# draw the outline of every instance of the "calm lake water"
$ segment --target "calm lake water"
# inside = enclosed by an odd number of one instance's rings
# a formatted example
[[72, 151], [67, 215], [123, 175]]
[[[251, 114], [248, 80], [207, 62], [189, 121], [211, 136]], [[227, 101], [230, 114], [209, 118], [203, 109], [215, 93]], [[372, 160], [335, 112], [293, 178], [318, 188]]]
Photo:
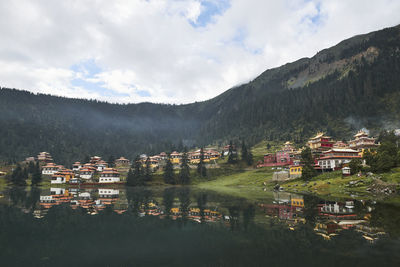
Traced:
[[0, 266], [341, 266], [400, 266], [400, 207], [367, 201], [343, 200], [325, 200], [317, 197], [279, 192], [265, 192], [265, 198], [250, 200], [223, 195], [215, 192], [198, 190], [188, 187], [150, 188], [71, 188], [67, 189], [55, 188], [48, 190], [21, 188], [8, 188], [0, 193]]

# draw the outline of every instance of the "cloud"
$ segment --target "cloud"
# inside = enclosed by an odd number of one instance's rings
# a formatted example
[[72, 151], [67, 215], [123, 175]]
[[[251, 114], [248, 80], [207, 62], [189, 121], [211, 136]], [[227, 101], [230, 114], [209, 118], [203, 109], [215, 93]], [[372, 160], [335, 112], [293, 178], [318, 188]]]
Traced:
[[0, 86], [18, 88], [70, 97], [92, 98], [114, 102], [140, 102], [144, 101], [174, 103], [185, 103], [209, 99], [238, 84], [251, 80], [266, 69], [290, 62], [305, 56], [310, 56], [351, 36], [399, 24], [400, 2], [391, 0], [373, 1], [352, 0], [334, 0], [330, 1], [310, 0], [259, 1], [255, 0], [144, 0], [88, 1], [17, 0], [0, 2], [0, 33], [2, 37], [0, 44]]

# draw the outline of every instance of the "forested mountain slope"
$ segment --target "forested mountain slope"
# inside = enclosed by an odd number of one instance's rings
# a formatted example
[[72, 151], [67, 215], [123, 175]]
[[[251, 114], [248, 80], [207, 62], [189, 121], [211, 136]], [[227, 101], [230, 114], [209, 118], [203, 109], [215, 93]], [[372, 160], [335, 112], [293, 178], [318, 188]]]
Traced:
[[20, 160], [41, 151], [49, 151], [57, 162], [68, 164], [76, 160], [81, 160], [87, 155], [97, 154], [104, 157], [123, 155], [132, 158], [139, 153], [157, 153], [163, 150], [179, 149], [183, 146], [203, 145], [217, 143], [222, 144], [231, 139], [245, 138], [251, 144], [266, 138], [273, 140], [292, 140], [300, 144], [318, 130], [324, 130], [336, 138], [347, 138], [361, 127], [366, 127], [374, 133], [384, 128], [400, 127], [400, 32], [400, 27], [397, 26], [346, 40], [331, 48], [323, 50], [312, 58], [304, 58], [292, 63], [266, 71], [249, 83], [233, 88], [218, 96], [207, 101], [185, 105], [167, 105], [146, 103], [122, 105], [86, 100], [72, 99], [43, 95], [36, 95], [28, 92], [3, 88], [0, 91], [0, 160]]

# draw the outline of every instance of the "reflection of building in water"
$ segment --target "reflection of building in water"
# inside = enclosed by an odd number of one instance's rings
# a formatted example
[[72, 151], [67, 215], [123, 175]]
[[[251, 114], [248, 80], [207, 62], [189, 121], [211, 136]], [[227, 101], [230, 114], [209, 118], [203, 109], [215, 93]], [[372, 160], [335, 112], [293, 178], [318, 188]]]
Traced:
[[335, 218], [354, 218], [357, 216], [354, 211], [354, 202], [352, 201], [348, 201], [344, 203], [342, 202], [326, 202], [318, 205], [318, 207], [319, 215], [324, 216]]
[[197, 222], [201, 222], [203, 216], [204, 221], [209, 222], [215, 222], [221, 220], [222, 216], [221, 213], [215, 210], [205, 209], [202, 212], [201, 209], [197, 207], [192, 207], [187, 210], [186, 214], [185, 215], [179, 207], [173, 207], [175, 208], [171, 208], [170, 212], [172, 217], [172, 219], [182, 218], [184, 215], [189, 219]]
[[106, 205], [110, 205], [115, 203], [119, 197], [119, 195], [120, 191], [117, 189], [98, 189], [99, 200], [100, 200], [102, 204]]
[[[315, 228], [316, 233], [322, 236], [326, 239], [329, 239], [333, 236], [337, 235], [341, 230], [348, 229], [354, 229], [362, 234], [365, 239], [372, 242], [376, 240], [381, 236], [385, 234], [382, 229], [370, 226], [368, 221], [370, 217], [369, 214], [363, 216], [356, 213], [354, 209], [355, 206], [354, 201], [348, 201], [344, 202], [328, 202], [322, 203], [318, 205], [318, 215], [317, 222]], [[371, 207], [366, 207], [368, 211], [371, 211]]]
[[268, 215], [274, 218], [277, 218], [284, 221], [291, 227], [299, 223], [300, 222], [304, 223], [306, 221], [303, 217], [304, 201], [303, 196], [284, 192], [274, 192], [274, 199], [275, 199], [273, 204], [261, 204], [260, 207], [264, 208], [264, 212]]

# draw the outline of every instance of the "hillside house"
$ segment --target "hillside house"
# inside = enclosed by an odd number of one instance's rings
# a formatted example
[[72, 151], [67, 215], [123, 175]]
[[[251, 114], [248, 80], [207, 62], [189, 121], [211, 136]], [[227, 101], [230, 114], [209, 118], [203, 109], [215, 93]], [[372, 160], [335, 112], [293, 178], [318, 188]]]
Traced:
[[107, 164], [104, 160], [99, 160], [95, 165], [95, 167], [98, 172], [102, 172], [105, 168], [107, 168], [108, 165]]
[[119, 159], [115, 160], [115, 165], [119, 167], [121, 166], [125, 166], [129, 167], [130, 165], [130, 160], [126, 159], [126, 158], [121, 156]]
[[82, 167], [79, 171], [79, 176], [80, 178], [88, 180], [88, 179], [92, 179], [94, 175], [95, 171], [95, 169], [94, 167], [86, 166], [86, 163], [85, 166]]
[[112, 168], [105, 168], [103, 172], [101, 172], [99, 179], [99, 183], [111, 183], [120, 182], [120, 175], [118, 171], [116, 169]]
[[54, 174], [51, 179], [51, 184], [62, 184], [67, 183], [72, 179], [74, 178], [74, 173], [72, 170], [66, 169], [64, 169]]
[[53, 175], [63, 168], [63, 166], [54, 164], [55, 163], [49, 163], [43, 167], [42, 170], [42, 174], [45, 175]]
[[289, 174], [291, 179], [293, 179], [301, 177], [302, 173], [302, 171], [303, 167], [300, 165], [291, 165], [289, 168]]
[[173, 151], [170, 156], [171, 158], [171, 162], [174, 164], [179, 164], [181, 163], [182, 155], [183, 154], [176, 152], [178, 151]]
[[82, 168], [82, 164], [79, 162], [75, 162], [72, 166], [72, 170], [77, 172], [78, 171]]

